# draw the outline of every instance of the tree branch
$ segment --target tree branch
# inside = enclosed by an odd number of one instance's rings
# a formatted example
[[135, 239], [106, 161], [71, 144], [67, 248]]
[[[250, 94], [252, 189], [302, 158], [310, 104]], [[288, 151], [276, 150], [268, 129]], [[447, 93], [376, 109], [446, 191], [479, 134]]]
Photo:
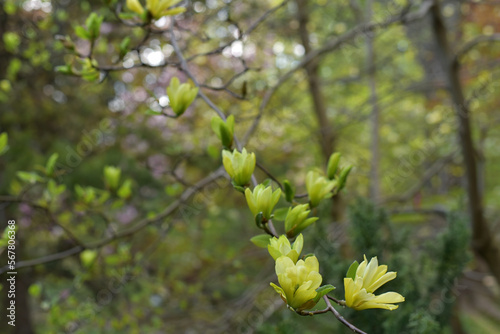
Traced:
[[475, 38], [468, 42], [464, 45], [457, 51], [453, 60], [454, 63], [458, 65], [462, 57], [464, 57], [466, 53], [470, 51], [479, 44], [485, 43], [488, 42], [500, 42], [500, 34], [496, 33], [498, 34], [488, 35], [483, 35], [475, 37]]
[[[122, 230], [111, 236], [92, 243], [89, 243], [85, 245], [79, 245], [59, 253], [52, 254], [35, 259], [17, 262], [16, 269], [38, 265], [63, 259], [65, 258], [79, 253], [86, 249], [90, 249], [99, 248], [108, 244], [118, 239], [130, 236], [147, 226], [169, 216], [178, 210], [180, 206], [184, 203], [198, 191], [225, 174], [223, 167], [219, 167], [216, 171], [201, 180], [191, 187], [185, 190], [180, 197], [159, 214], [153, 217], [140, 220], [132, 227]], [[0, 267], [0, 274], [1, 274], [9, 270], [8, 266]]]
[[368, 334], [365, 332], [353, 325], [349, 322], [334, 308], [329, 299], [326, 295], [323, 298], [328, 307], [322, 310], [307, 312], [309, 311], [303, 311], [298, 314], [303, 315], [309, 315], [314, 316], [312, 315], [322, 314], [330, 312], [332, 312], [337, 319], [344, 325], [349, 328], [349, 329], [355, 333], [362, 334]]

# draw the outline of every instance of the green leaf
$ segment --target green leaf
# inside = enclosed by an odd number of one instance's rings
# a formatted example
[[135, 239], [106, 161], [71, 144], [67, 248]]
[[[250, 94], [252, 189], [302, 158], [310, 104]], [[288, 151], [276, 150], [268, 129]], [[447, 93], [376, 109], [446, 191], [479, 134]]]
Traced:
[[123, 12], [119, 14], [119, 17], [124, 20], [129, 20], [133, 19], [138, 16], [134, 13], [127, 13]]
[[76, 26], [75, 29], [75, 34], [82, 39], [89, 40], [91, 39], [91, 35], [90, 34], [84, 27], [80, 26]]
[[354, 261], [350, 266], [346, 274], [347, 279], [348, 278], [353, 278], [351, 279], [355, 280], [355, 276], [357, 268], [358, 268], [359, 264], [357, 261]]
[[114, 201], [111, 206], [111, 207], [113, 210], [122, 208], [124, 205], [125, 204], [123, 200], [119, 199], [119, 200]]
[[155, 116], [162, 115], [162, 112], [160, 111], [155, 111], [151, 109], [147, 109], [145, 113], [146, 115], [150, 115]]
[[232, 186], [233, 184], [234, 189], [244, 194], [245, 192], [245, 188], [240, 186], [236, 184], [235, 184], [233, 180], [231, 180]]
[[223, 122], [219, 117], [215, 116], [211, 119], [211, 127], [212, 129], [219, 139], [221, 139], [220, 128], [221, 123]]
[[48, 184], [47, 185], [47, 189], [49, 193], [52, 198], [57, 197], [62, 193], [65, 191], [66, 187], [65, 185], [60, 185], [58, 186], [56, 182], [53, 180], [49, 180]]
[[45, 169], [45, 171], [48, 176], [52, 176], [54, 172], [54, 168], [58, 158], [58, 154], [56, 153], [55, 153], [51, 155], [47, 162]]
[[334, 153], [330, 156], [327, 167], [327, 175], [328, 179], [333, 180], [337, 171], [339, 163], [341, 156], [341, 154], [337, 152], [338, 153]]
[[81, 199], [83, 196], [85, 191], [84, 191], [83, 187], [79, 186], [81, 185], [76, 184], [75, 187], [75, 192], [77, 196], [78, 199]]
[[231, 133], [231, 137], [234, 133], [234, 126], [235, 120], [234, 115], [231, 115], [227, 117], [226, 122], [227, 126]]
[[91, 187], [86, 187], [85, 190], [83, 198], [84, 203], [89, 204], [94, 200], [96, 195], [95, 190], [95, 189]]
[[271, 236], [267, 234], [261, 234], [251, 238], [250, 241], [258, 247], [264, 248], [268, 248], [267, 247], [271, 238]]
[[87, 17], [87, 18], [85, 22], [85, 25], [89, 30], [95, 20], [97, 16], [97, 14], [93, 12]]
[[9, 149], [8, 142], [8, 134], [5, 132], [0, 134], [0, 155], [2, 155]]
[[274, 219], [279, 221], [283, 221], [285, 220], [288, 213], [289, 209], [288, 207], [284, 208], [280, 208], [275, 210], [274, 213]]
[[292, 203], [294, 199], [295, 194], [295, 190], [292, 186], [290, 182], [288, 180], [284, 180], [283, 184], [284, 188], [285, 195], [287, 202]]
[[126, 36], [121, 42], [119, 46], [119, 50], [120, 58], [121, 59], [128, 53], [131, 40], [129, 36]]
[[338, 187], [339, 191], [343, 189], [344, 188], [346, 184], [347, 178], [353, 167], [352, 164], [341, 170], [338, 181]]
[[93, 69], [88, 69], [84, 71], [82, 71], [81, 76], [83, 79], [89, 82], [93, 82], [98, 80], [100, 76], [100, 72], [92, 68]]
[[60, 65], [62, 66], [57, 66], [55, 67], [55, 71], [58, 73], [60, 73], [68, 75], [73, 75], [74, 73], [72, 67], [69, 65]]
[[45, 179], [39, 175], [35, 173], [29, 172], [20, 171], [16, 173], [17, 177], [23, 181], [33, 184], [34, 184], [37, 182], [43, 182]]
[[325, 295], [330, 292], [334, 290], [335, 288], [333, 285], [329, 284], [322, 286], [317, 289], [316, 290], [317, 294], [315, 298], [315, 302], [317, 302]]
[[132, 192], [131, 185], [132, 187], [132, 182], [130, 179], [126, 179], [128, 180], [124, 181], [120, 188], [118, 189], [117, 194], [120, 198], [124, 199], [128, 199], [131, 196]]
[[255, 216], [255, 221], [258, 228], [262, 228], [263, 224], [263, 214], [264, 213], [260, 212]]
[[101, 191], [101, 193], [98, 199], [97, 198], [97, 203], [101, 205], [110, 197], [110, 193], [107, 191]]
[[86, 25], [91, 39], [94, 40], [100, 35], [100, 29], [103, 19], [103, 17], [98, 15], [94, 12], [89, 15], [89, 16], [86, 21]]
[[221, 122], [219, 127], [220, 129], [220, 133], [222, 145], [227, 148], [230, 148], [232, 144], [233, 139], [231, 134], [227, 126], [228, 125], [223, 122]]

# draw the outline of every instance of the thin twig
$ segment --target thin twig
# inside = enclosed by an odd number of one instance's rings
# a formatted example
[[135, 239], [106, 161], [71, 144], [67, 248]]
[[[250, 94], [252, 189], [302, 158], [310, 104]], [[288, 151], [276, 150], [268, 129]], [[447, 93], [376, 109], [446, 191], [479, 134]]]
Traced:
[[261, 164], [262, 163], [256, 162], [256, 166], [263, 172], [272, 180], [276, 183], [277, 183], [281, 190], [284, 190], [284, 188], [280, 182]]
[[28, 200], [23, 199], [22, 196], [17, 197], [9, 196], [0, 196], [0, 202], [21, 203], [26, 204], [35, 209], [43, 211], [52, 223], [57, 226], [61, 228], [64, 232], [74, 244], [80, 246], [85, 247], [84, 245], [71, 231], [58, 221], [50, 209], [44, 206], [35, 203]]
[[194, 60], [199, 57], [205, 56], [209, 56], [213, 55], [218, 54], [224, 50], [225, 48], [229, 46], [236, 41], [240, 40], [244, 37], [248, 36], [254, 30], [264, 21], [271, 15], [278, 10], [283, 7], [287, 4], [289, 0], [285, 0], [279, 5], [268, 10], [261, 16], [252, 24], [251, 24], [249, 28], [243, 32], [238, 28], [240, 32], [237, 38], [232, 38], [229, 42], [225, 43], [214, 49], [207, 52], [196, 54], [187, 58], [187, 62], [190, 62]]
[[[200, 85], [196, 78], [190, 71], [188, 65], [176, 40], [173, 28], [174, 28], [174, 21], [173, 19], [170, 28], [171, 43], [178, 58], [179, 58], [181, 70], [191, 79], [196, 87], [200, 88]], [[219, 108], [205, 95], [201, 89], [199, 89], [198, 94], [207, 104], [211, 108], [215, 111], [222, 120], [227, 120], [225, 115], [220, 108]], [[242, 146], [238, 139], [234, 135], [234, 142], [236, 145], [237, 149], [241, 151]]]
[[344, 318], [332, 305], [327, 297], [328, 296], [323, 296], [323, 298], [328, 308], [334, 315], [338, 320], [352, 331], [355, 333], [364, 334], [368, 334], [365, 332], [353, 325]]
[[[333, 306], [330, 301], [331, 297], [325, 295], [323, 298], [327, 306], [325, 309], [313, 311], [304, 311], [298, 312], [299, 315], [308, 316], [312, 316], [320, 314], [324, 314], [330, 312], [332, 312], [337, 319], [348, 328], [355, 333], [362, 334], [368, 334], [365, 332], [353, 325], [344, 318]], [[340, 302], [342, 301], [337, 301]]]
[[498, 34], [486, 35], [481, 35], [476, 37], [462, 46], [460, 50], [456, 53], [453, 61], [456, 63], [459, 63], [462, 57], [476, 46], [483, 43], [488, 42], [500, 42], [500, 34], [496, 33]]
[[337, 304], [341, 306], [346, 306], [346, 302], [343, 300], [339, 300], [333, 297], [327, 295], [328, 299], [329, 299]]

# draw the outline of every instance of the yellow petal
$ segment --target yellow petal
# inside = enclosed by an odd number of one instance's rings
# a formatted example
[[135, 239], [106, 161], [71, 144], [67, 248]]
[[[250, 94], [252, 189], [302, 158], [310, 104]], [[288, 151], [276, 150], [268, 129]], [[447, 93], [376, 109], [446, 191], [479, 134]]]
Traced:
[[289, 258], [285, 256], [281, 256], [276, 260], [275, 269], [277, 275], [281, 274], [286, 273], [286, 269], [292, 267], [294, 267], [294, 265], [293, 261]]
[[178, 7], [170, 10], [167, 10], [162, 12], [162, 16], [172, 16], [177, 15], [186, 11], [186, 8], [184, 7]]
[[383, 294], [379, 295], [374, 298], [374, 301], [378, 303], [395, 303], [404, 302], [405, 298], [401, 295], [399, 293], [393, 292], [388, 292]]
[[356, 291], [355, 285], [353, 279], [351, 278], [344, 278], [344, 283], [346, 306], [351, 307], [353, 306], [354, 299], [354, 295]]
[[310, 272], [306, 279], [310, 280], [312, 283], [311, 287], [314, 291], [315, 290], [320, 287], [320, 286], [322, 282], [322, 275], [317, 272]]
[[297, 251], [298, 254], [300, 254], [303, 248], [303, 236], [302, 234], [298, 234], [300, 235], [298, 236], [293, 244], [293, 249]]
[[384, 275], [377, 280], [372, 283], [371, 284], [370, 286], [366, 287], [367, 291], [369, 292], [373, 292], [375, 291], [383, 285], [388, 282], [396, 278], [397, 274], [396, 272], [389, 272]]
[[126, 3], [127, 8], [136, 13], [140, 15], [143, 14], [144, 10], [144, 9], [138, 0], [127, 0]]
[[316, 257], [317, 256], [309, 256], [311, 257], [307, 257], [305, 261], [305, 266], [309, 269], [307, 270], [311, 271], [319, 272], [319, 263]]
[[223, 160], [223, 164], [225, 168], [226, 171], [231, 178], [233, 178], [235, 173], [233, 168], [231, 152], [230, 154], [229, 152], [225, 150], [222, 152]]

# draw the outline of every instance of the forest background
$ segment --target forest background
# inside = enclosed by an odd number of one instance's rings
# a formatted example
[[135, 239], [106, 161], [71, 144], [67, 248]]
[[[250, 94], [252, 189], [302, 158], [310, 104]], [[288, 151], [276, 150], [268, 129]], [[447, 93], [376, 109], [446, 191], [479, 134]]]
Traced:
[[[216, 110], [235, 117], [235, 134], [257, 158], [256, 178], [260, 181], [270, 178], [275, 186], [287, 179], [296, 187], [298, 194], [305, 193], [305, 174], [314, 167], [324, 168], [332, 152], [341, 152], [343, 165], [354, 165], [345, 189], [331, 201], [324, 201], [316, 212], [320, 218], [308, 231], [305, 242], [320, 260], [323, 280], [336, 286], [332, 294], [343, 298], [342, 280], [352, 260], [376, 256], [399, 276], [387, 286], [407, 298], [396, 311], [370, 310], [359, 312], [337, 307], [345, 318], [369, 333], [500, 333], [499, 172], [500, 167], [499, 60], [500, 3], [493, 1], [316, 0], [184, 1], [185, 14], [162, 18], [145, 27], [126, 14], [125, 1], [7, 0], [0, 1], [0, 134], [0, 225], [3, 230], [11, 218], [17, 221], [17, 327], [9, 327], [2, 312], [1, 333], [293, 333], [350, 332], [331, 316], [301, 317], [289, 311], [268, 283], [275, 280], [274, 263], [267, 252], [248, 241], [257, 231], [244, 197], [234, 190], [221, 165], [221, 143], [210, 127]], [[199, 84], [201, 94], [181, 118], [171, 118], [165, 89], [173, 77]], [[104, 18], [92, 43], [84, 35], [92, 12]], [[113, 189], [102, 172], [107, 165], [121, 168], [120, 186]], [[2, 309], [6, 309], [6, 243], [1, 244]], [[286, 207], [283, 198], [277, 207]]]

